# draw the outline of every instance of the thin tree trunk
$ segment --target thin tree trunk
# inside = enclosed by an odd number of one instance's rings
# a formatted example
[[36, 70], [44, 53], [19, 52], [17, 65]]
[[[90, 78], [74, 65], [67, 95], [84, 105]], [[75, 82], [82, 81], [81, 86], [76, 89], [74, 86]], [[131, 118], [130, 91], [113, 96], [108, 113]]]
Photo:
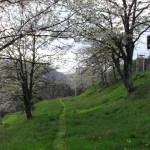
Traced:
[[124, 81], [124, 75], [121, 68], [120, 63], [120, 61], [119, 57], [115, 58], [115, 54], [113, 52], [112, 55], [113, 62], [117, 70], [117, 71], [119, 74], [123, 83], [125, 84]]
[[109, 84], [107, 80], [107, 75], [105, 70], [104, 74], [104, 78], [105, 84], [108, 88], [109, 86]]
[[3, 111], [0, 111], [0, 125], [2, 125], [2, 123]]
[[104, 76], [104, 74], [102, 70], [101, 71], [100, 75], [101, 73], [100, 77], [101, 75], [101, 81], [103, 85], [105, 85]]
[[113, 71], [114, 79], [117, 83], [118, 79], [117, 81], [116, 70], [114, 63], [112, 67], [113, 67]]
[[123, 83], [124, 83], [124, 75], [121, 68], [120, 63], [118, 58], [117, 62], [115, 59], [115, 62], [114, 60], [115, 66], [120, 76]]

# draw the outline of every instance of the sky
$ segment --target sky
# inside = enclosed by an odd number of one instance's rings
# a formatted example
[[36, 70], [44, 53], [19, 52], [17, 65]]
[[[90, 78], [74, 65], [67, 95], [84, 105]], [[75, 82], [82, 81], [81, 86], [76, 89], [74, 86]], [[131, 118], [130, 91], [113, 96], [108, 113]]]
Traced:
[[[59, 69], [56, 69], [59, 71], [67, 74], [68, 73], [74, 73], [76, 68], [77, 68], [78, 64], [78, 60], [77, 59], [76, 54], [78, 51], [83, 45], [80, 43], [74, 43], [70, 49], [66, 51], [65, 55], [63, 55], [61, 59], [64, 60], [62, 64], [61, 62], [59, 65]], [[72, 41], [70, 40], [69, 42], [71, 43]]]
[[145, 57], [148, 57], [150, 53], [149, 52], [150, 50], [147, 50], [147, 35], [150, 35], [150, 32], [146, 32], [141, 36], [140, 40], [139, 40], [137, 45], [136, 46], [134, 53], [133, 59], [136, 59], [137, 57], [137, 55], [145, 55]]
[[[69, 43], [71, 45], [69, 49], [67, 48], [66, 52], [65, 53], [60, 59], [60, 61], [56, 60], [55, 64], [59, 67], [58, 71], [65, 73], [70, 73], [74, 72], [76, 67], [78, 66], [78, 62], [77, 58], [75, 54], [78, 50], [79, 49], [81, 49], [82, 45], [83, 44], [77, 43], [73, 42], [75, 41], [69, 40], [66, 42]], [[150, 35], [150, 32], [148, 33], [142, 34], [144, 35], [140, 38], [139, 42], [136, 47], [134, 53], [133, 59], [136, 59], [138, 54], [141, 55], [141, 54], [147, 56], [145, 57], [149, 56], [149, 50], [148, 52], [146, 43], [147, 39], [146, 38], [149, 33]], [[55, 45], [56, 47], [60, 41], [53, 44]], [[60, 17], [65, 16], [63, 12]], [[60, 42], [64, 43], [63, 41]], [[61, 44], [60, 45], [61, 47]]]
[[[68, 50], [64, 56], [62, 58], [64, 61], [64, 63], [59, 65], [59, 69], [56, 69], [60, 72], [67, 73], [65, 74], [70, 73], [71, 73], [75, 72], [75, 68], [79, 67], [78, 66], [78, 63], [76, 55], [74, 53], [78, 51], [80, 48], [81, 50], [82, 44], [78, 43], [76, 43], [78, 44], [74, 43], [74, 46]], [[133, 59], [136, 59], [137, 57], [137, 55], [145, 55], [145, 57], [148, 57], [150, 53], [149, 54], [149, 50], [147, 50], [147, 35], [150, 35], [150, 32], [145, 32], [141, 37], [137, 43], [136, 42], [136, 47], [134, 51]], [[72, 42], [71, 40], [68, 42]]]

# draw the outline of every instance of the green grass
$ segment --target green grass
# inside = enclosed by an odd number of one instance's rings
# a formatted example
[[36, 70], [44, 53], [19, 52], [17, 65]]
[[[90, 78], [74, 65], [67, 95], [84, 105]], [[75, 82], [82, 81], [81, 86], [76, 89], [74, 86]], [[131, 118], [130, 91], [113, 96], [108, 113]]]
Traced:
[[65, 115], [66, 107], [63, 101], [61, 99], [60, 102], [62, 104], [63, 108], [62, 113], [59, 118], [59, 131], [58, 131], [54, 142], [54, 146], [53, 149], [56, 150], [66, 150], [66, 145], [64, 141], [64, 140], [66, 133], [66, 122]]
[[19, 113], [21, 112], [8, 115], [3, 119], [3, 126], [0, 126], [0, 150], [48, 150], [53, 149], [53, 142], [56, 134], [58, 130], [58, 124], [59, 116], [61, 112], [62, 108], [62, 106], [59, 101], [44, 101], [35, 105], [35, 111], [33, 112], [33, 116], [34, 116], [32, 120], [26, 120], [25, 114]]
[[144, 73], [136, 74], [133, 78], [135, 82], [136, 91], [130, 95], [126, 92], [122, 84], [116, 84], [107, 89], [103, 89], [97, 86], [93, 87], [80, 96], [75, 98], [66, 100], [65, 103], [67, 107], [66, 115], [67, 125], [66, 140], [65, 138], [66, 144], [69, 150], [121, 150], [125, 149], [130, 150], [149, 150], [150, 148], [150, 101], [150, 75], [149, 71]]
[[36, 105], [36, 109], [33, 113], [33, 119], [28, 121], [26, 120], [25, 115], [19, 112], [14, 114], [8, 115], [3, 119], [4, 124], [0, 128], [0, 150], [150, 150], [150, 80], [150, 72], [144, 72], [133, 75], [136, 90], [132, 94], [128, 95], [123, 85], [120, 83], [115, 84], [108, 88], [103, 89], [100, 85], [95, 85], [84, 93], [77, 97], [69, 97], [62, 100], [44, 101]]

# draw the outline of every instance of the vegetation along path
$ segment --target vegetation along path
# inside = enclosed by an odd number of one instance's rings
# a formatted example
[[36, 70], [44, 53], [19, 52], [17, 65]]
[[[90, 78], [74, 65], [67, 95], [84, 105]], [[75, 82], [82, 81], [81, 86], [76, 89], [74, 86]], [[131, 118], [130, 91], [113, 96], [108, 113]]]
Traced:
[[59, 118], [59, 128], [58, 132], [56, 136], [56, 138], [54, 142], [54, 150], [66, 150], [66, 146], [64, 140], [64, 139], [66, 132], [66, 122], [65, 115], [66, 107], [63, 101], [61, 99], [60, 102], [62, 104], [63, 108], [62, 112]]

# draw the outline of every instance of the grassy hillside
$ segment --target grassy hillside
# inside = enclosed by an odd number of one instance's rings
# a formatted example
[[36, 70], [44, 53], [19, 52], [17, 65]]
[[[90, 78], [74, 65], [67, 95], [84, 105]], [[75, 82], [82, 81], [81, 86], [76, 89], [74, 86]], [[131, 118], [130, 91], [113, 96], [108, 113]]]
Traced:
[[58, 102], [60, 101], [55, 101], [47, 102], [49, 101], [44, 101], [36, 105], [35, 111], [33, 112], [34, 118], [31, 120], [26, 120], [26, 118], [25, 114], [20, 113], [20, 112], [9, 115], [6, 116], [3, 120], [3, 126], [0, 126], [0, 150], [48, 150], [53, 149], [53, 142], [55, 137], [58, 130], [58, 126], [59, 114], [60, 116], [62, 109], [62, 105]]
[[36, 105], [36, 109], [33, 113], [34, 118], [29, 121], [26, 120], [24, 114], [18, 113], [8, 115], [3, 119], [4, 124], [0, 128], [0, 150], [149, 150], [150, 148], [150, 78], [150, 72], [145, 72], [143, 73], [137, 74], [133, 77], [135, 84], [136, 90], [130, 95], [127, 94], [122, 84], [115, 84], [108, 88], [103, 89], [100, 85], [97, 85], [88, 90], [80, 96], [67, 98], [68, 99], [49, 101], [44, 101]]

